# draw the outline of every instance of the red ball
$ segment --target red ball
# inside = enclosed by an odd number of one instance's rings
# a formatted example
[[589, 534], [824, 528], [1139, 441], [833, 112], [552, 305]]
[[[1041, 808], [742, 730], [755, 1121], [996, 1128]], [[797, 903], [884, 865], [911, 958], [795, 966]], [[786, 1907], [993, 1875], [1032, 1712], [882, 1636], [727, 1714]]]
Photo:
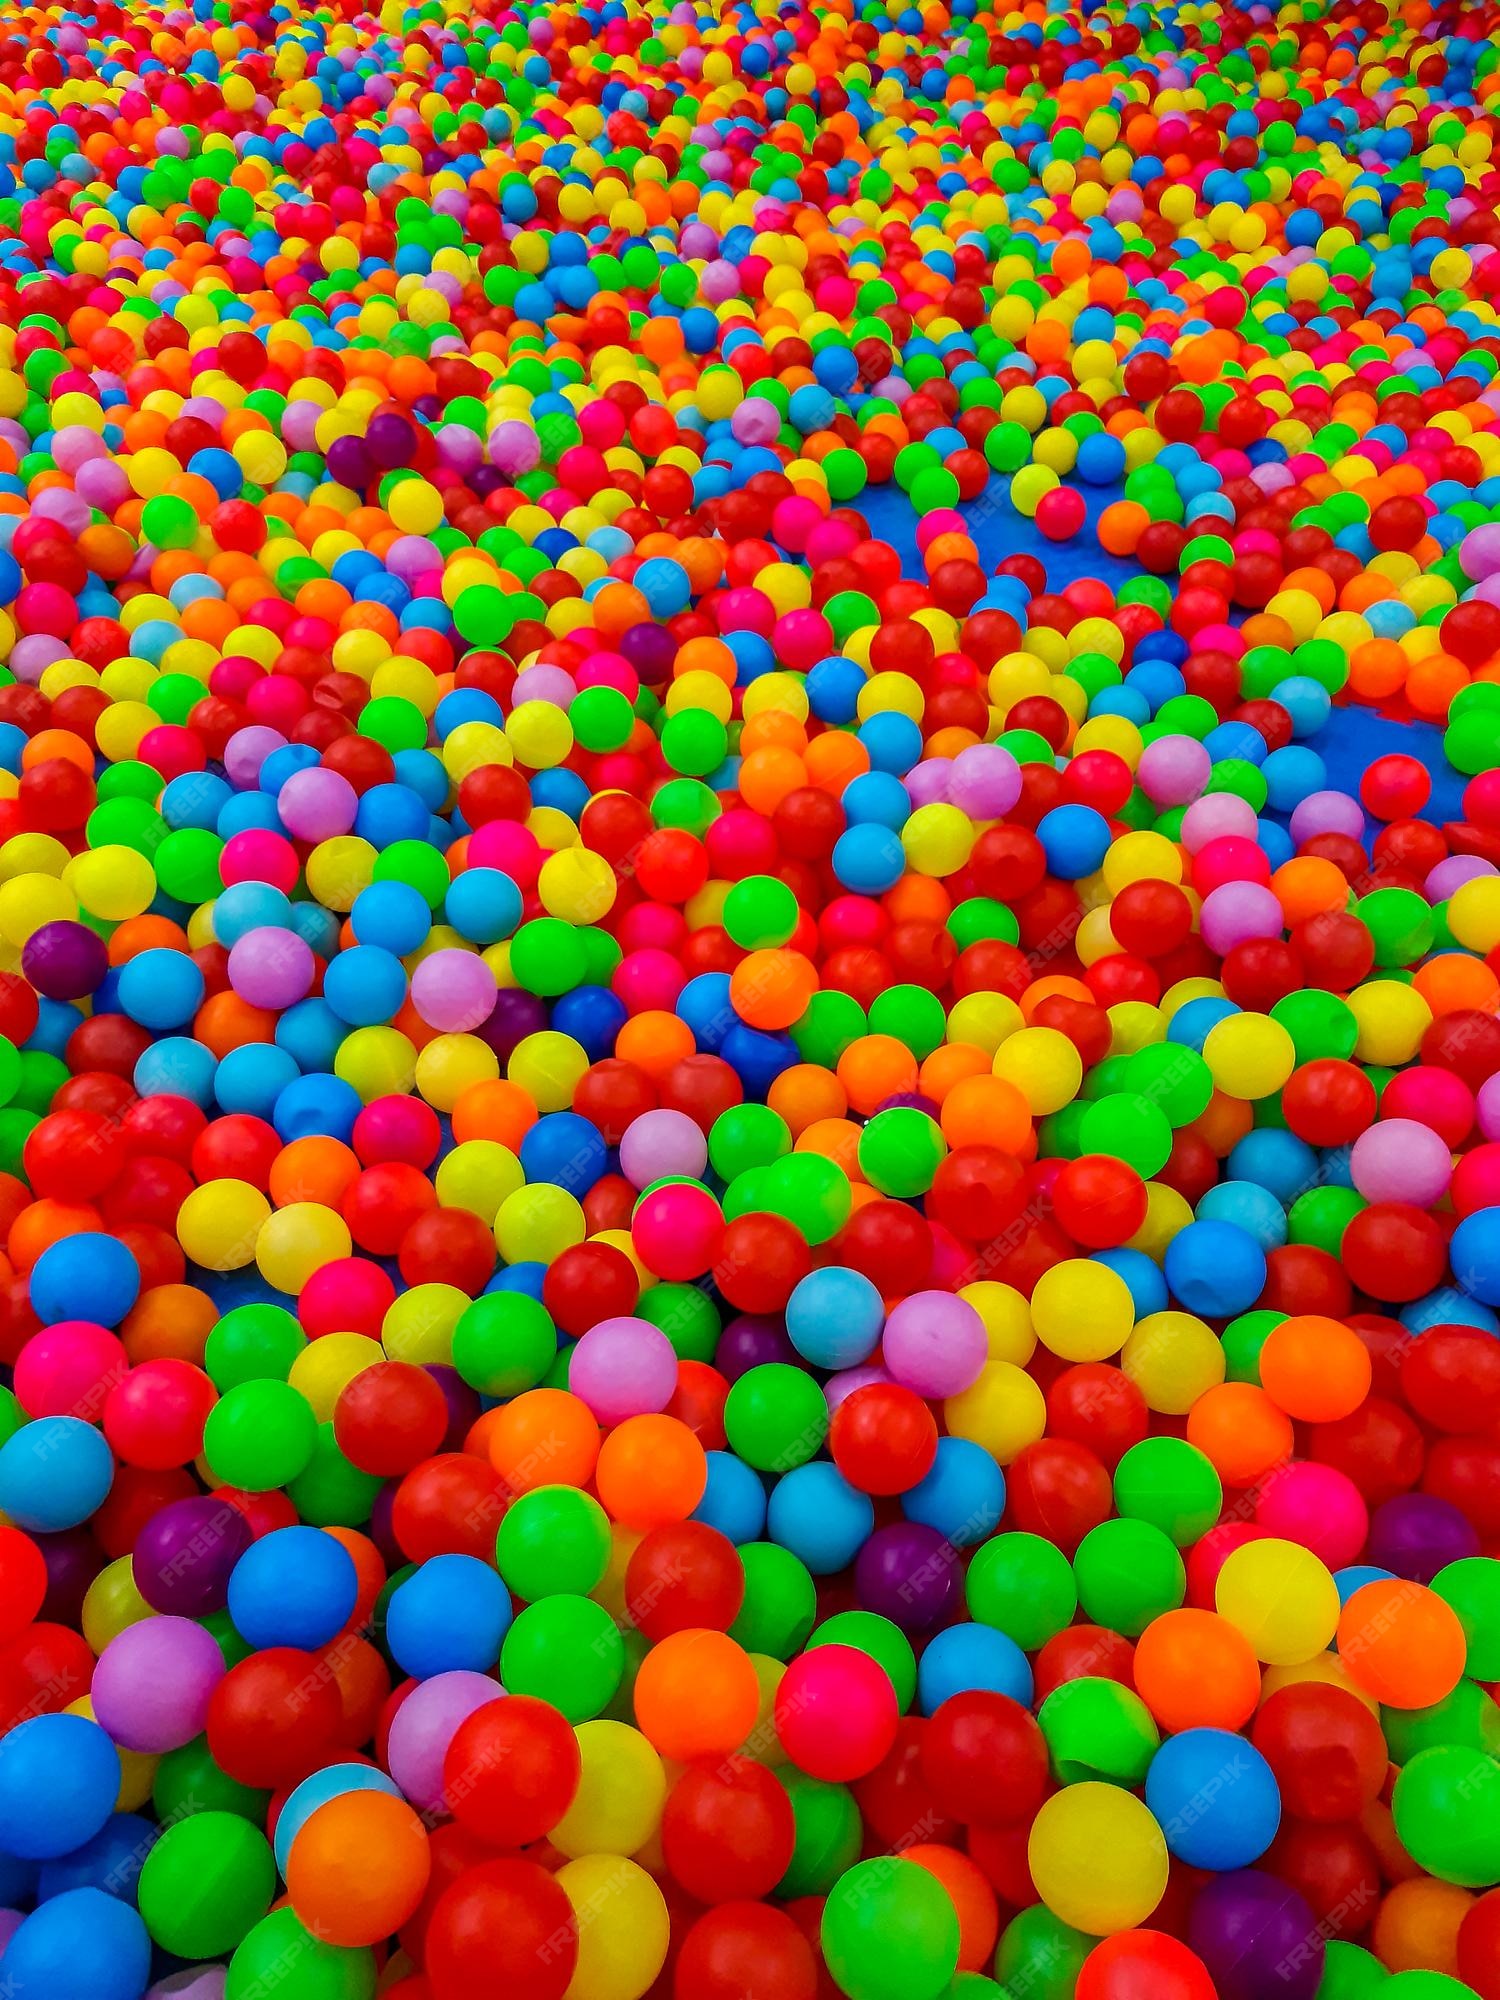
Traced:
[[781, 1909], [754, 1901], [721, 1902], [698, 1919], [684, 1937], [674, 1973], [673, 2000], [815, 2000], [820, 1990], [814, 1950], [791, 1916]]
[[549, 1834], [571, 1806], [581, 1777], [581, 1757], [575, 1732], [559, 1711], [543, 1700], [523, 1695], [506, 1695], [471, 1712], [455, 1731], [444, 1757], [444, 1790], [459, 1824], [493, 1846], [522, 1846]]
[[749, 1213], [728, 1222], [713, 1269], [714, 1282], [723, 1297], [740, 1312], [762, 1314], [781, 1312], [796, 1285], [811, 1270], [811, 1253], [804, 1237], [791, 1222], [777, 1214]]
[[1051, 1189], [1052, 1203], [1057, 1222], [1081, 1246], [1088, 1249], [1114, 1248], [1126, 1243], [1145, 1223], [1148, 1206], [1147, 1189], [1139, 1174], [1126, 1163], [1106, 1155], [1084, 1155], [1064, 1163]]
[[578, 1956], [578, 1920], [565, 1890], [537, 1862], [499, 1857], [466, 1869], [439, 1897], [426, 1926], [425, 1969], [434, 2000], [473, 2000], [480, 1994], [504, 1994], [507, 2000], [561, 2000], [575, 1974]]
[[1022, 1449], [1007, 1471], [1007, 1522], [1015, 1530], [1040, 1535], [1072, 1557], [1083, 1537], [1109, 1517], [1113, 1509], [1112, 1485], [1108, 1469], [1086, 1445], [1061, 1438], [1044, 1438]]
[[211, 1696], [206, 1727], [208, 1747], [216, 1765], [236, 1782], [261, 1789], [293, 1784], [313, 1769], [336, 1738], [342, 1721], [342, 1705], [335, 1678], [321, 1670], [317, 1656], [294, 1647], [273, 1647], [251, 1655], [230, 1668]]
[[1404, 1303], [1418, 1299], [1441, 1283], [1447, 1268], [1446, 1242], [1441, 1227], [1432, 1217], [1410, 1204], [1376, 1203], [1355, 1215], [1346, 1229], [1341, 1243], [1341, 1259], [1351, 1281], [1369, 1296], [1382, 1301]]
[[856, 1389], [841, 1401], [833, 1414], [828, 1440], [830, 1455], [845, 1479], [859, 1491], [876, 1495], [893, 1495], [909, 1491], [930, 1471], [937, 1453], [938, 1433], [935, 1419], [925, 1399], [901, 1384], [874, 1382]]
[[676, 1632], [697, 1629], [728, 1631], [742, 1607], [745, 1591], [744, 1569], [737, 1549], [722, 1533], [703, 1522], [684, 1520], [648, 1530], [630, 1555], [625, 1574], [625, 1605], [634, 1624], [653, 1645]]
[[1145, 1439], [1149, 1430], [1149, 1410], [1142, 1392], [1117, 1366], [1101, 1363], [1078, 1363], [1063, 1370], [1047, 1391], [1047, 1426], [1050, 1436], [1079, 1443], [1111, 1470], [1128, 1449]]
[[1254, 1719], [1251, 1740], [1270, 1765], [1281, 1793], [1286, 1813], [1322, 1823], [1356, 1819], [1379, 1794], [1387, 1773], [1388, 1753], [1382, 1727], [1363, 1702], [1339, 1687], [1306, 1681], [1282, 1689], [1265, 1702]]
[[1477, 1329], [1458, 1325], [1435, 1327], [1422, 1334], [1406, 1351], [1400, 1365], [1401, 1388], [1415, 1415], [1439, 1431], [1459, 1433], [1487, 1430], [1500, 1421], [1500, 1342]]
[[333, 1417], [335, 1442], [351, 1464], [361, 1471], [380, 1478], [399, 1477], [441, 1449], [450, 1421], [447, 1399], [435, 1378], [424, 1367], [388, 1359], [365, 1369], [348, 1382], [336, 1400]]
[[1177, 1938], [1155, 1929], [1133, 1929], [1105, 1939], [1094, 1947], [1079, 1972], [1073, 2000], [1217, 2000], [1217, 1989], [1201, 1959]]
[[662, 1852], [673, 1878], [697, 1902], [709, 1904], [758, 1899], [771, 1893], [791, 1863], [796, 1835], [792, 1805], [784, 1786], [770, 1769], [748, 1758], [734, 1756], [690, 1766], [677, 1780], [668, 1795], [661, 1825]]
[[931, 1717], [922, 1742], [922, 1770], [941, 1809], [967, 1825], [1007, 1826], [1032, 1820], [1050, 1784], [1046, 1743], [1034, 1715], [1010, 1697], [988, 1689], [970, 1689], [949, 1697]]

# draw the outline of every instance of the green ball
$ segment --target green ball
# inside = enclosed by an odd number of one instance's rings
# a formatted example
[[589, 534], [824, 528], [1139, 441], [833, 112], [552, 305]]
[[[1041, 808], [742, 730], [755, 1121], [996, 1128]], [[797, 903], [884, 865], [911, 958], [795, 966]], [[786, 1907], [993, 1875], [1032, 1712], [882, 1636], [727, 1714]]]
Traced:
[[1179, 1044], [1165, 1042], [1146, 1045], [1124, 1059], [1122, 1085], [1126, 1094], [1134, 1094], [1156, 1108], [1174, 1130], [1191, 1123], [1207, 1109], [1213, 1094], [1212, 1074], [1199, 1052]]
[[828, 1893], [821, 1920], [821, 1943], [828, 1970], [849, 2000], [937, 2000], [948, 1992], [956, 1970], [960, 1941], [957, 1915], [952, 1900], [938, 1878], [911, 1861], [885, 1855], [857, 1864], [842, 1875]]
[[620, 1687], [625, 1669], [625, 1643], [619, 1629], [605, 1607], [584, 1595], [561, 1593], [529, 1604], [518, 1613], [502, 1641], [499, 1679], [509, 1693], [531, 1695], [552, 1705], [573, 1725], [601, 1716]]
[[354, 1466], [339, 1447], [331, 1421], [319, 1424], [310, 1461], [287, 1486], [287, 1494], [305, 1524], [322, 1527], [363, 1527], [368, 1522], [384, 1481], [380, 1476], [369, 1474]]
[[155, 851], [154, 864], [159, 888], [174, 900], [195, 906], [214, 899], [222, 890], [219, 859], [224, 843], [216, 834], [208, 830], [188, 827], [170, 832]]
[[1152, 1178], [1167, 1162], [1173, 1146], [1173, 1127], [1162, 1105], [1133, 1090], [1109, 1094], [1088, 1104], [1081, 1121], [1078, 1136], [1082, 1153], [1108, 1156], [1126, 1162], [1144, 1179]]
[[781, 1899], [826, 1894], [838, 1878], [857, 1861], [862, 1843], [862, 1820], [855, 1798], [847, 1787], [813, 1778], [789, 1766], [779, 1773], [793, 1810], [795, 1834], [792, 1859], [775, 1892]]
[[1392, 1974], [1380, 1991], [1381, 2000], [1478, 2000], [1474, 1989], [1458, 1979], [1436, 1971], [1421, 1969], [1411, 1969]]
[[1168, 1536], [1150, 1522], [1117, 1518], [1100, 1523], [1082, 1539], [1074, 1559], [1080, 1605], [1090, 1621], [1135, 1639], [1159, 1616], [1182, 1605], [1186, 1591], [1185, 1569], [1180, 1554]]
[[687, 708], [668, 718], [661, 731], [660, 743], [662, 755], [669, 768], [678, 774], [701, 779], [718, 770], [728, 754], [729, 740], [725, 725], [707, 710]]
[[216, 1481], [251, 1492], [267, 1492], [285, 1486], [309, 1465], [317, 1440], [318, 1422], [306, 1398], [286, 1382], [274, 1379], [245, 1380], [222, 1395], [207, 1417], [202, 1451]]
[[1392, 1763], [1403, 1766], [1427, 1749], [1452, 1745], [1490, 1757], [1500, 1757], [1500, 1709], [1476, 1681], [1464, 1677], [1439, 1703], [1417, 1710], [1382, 1709], [1382, 1722]]
[[595, 755], [619, 750], [628, 740], [636, 719], [631, 703], [621, 690], [605, 685], [599, 685], [581, 691], [568, 706], [568, 714], [578, 745]]
[[806, 1644], [809, 1651], [825, 1645], [842, 1645], [863, 1652], [882, 1667], [895, 1690], [901, 1712], [907, 1713], [916, 1694], [917, 1672], [915, 1653], [908, 1638], [893, 1621], [866, 1610], [851, 1610], [835, 1614], [817, 1627]]
[[1430, 1588], [1450, 1605], [1462, 1624], [1467, 1642], [1466, 1671], [1474, 1680], [1489, 1682], [1500, 1680], [1500, 1560], [1477, 1556], [1451, 1562], [1434, 1577]]
[[808, 1243], [815, 1246], [828, 1242], [847, 1223], [852, 1207], [852, 1191], [847, 1174], [836, 1162], [818, 1153], [793, 1151], [757, 1171], [760, 1199], [757, 1206], [792, 1221]]
[[709, 1159], [715, 1173], [727, 1183], [754, 1167], [766, 1166], [790, 1153], [793, 1139], [784, 1119], [766, 1105], [748, 1102], [729, 1107], [715, 1120], [708, 1134]]
[[540, 1302], [519, 1291], [481, 1294], [460, 1314], [452, 1335], [452, 1364], [464, 1381], [485, 1396], [504, 1401], [540, 1384], [559, 1351], [555, 1323]]
[[229, 1963], [224, 2000], [259, 2000], [274, 1992], [279, 2000], [373, 2000], [376, 1987], [376, 1966], [373, 1952], [363, 1948], [345, 1948], [326, 1944], [310, 1933], [287, 1906], [265, 1916], [245, 1937]]
[[980, 1545], [971, 1560], [965, 1582], [966, 1603], [973, 1619], [1002, 1631], [1025, 1652], [1034, 1652], [1071, 1623], [1079, 1602], [1073, 1569], [1060, 1549], [1041, 1537], [1025, 1532], [1003, 1533]]
[[360, 712], [356, 725], [359, 734], [378, 743], [393, 755], [401, 751], [425, 748], [428, 730], [427, 720], [416, 704], [396, 694], [373, 697]]
[[1500, 1883], [1500, 1763], [1468, 1747], [1449, 1745], [1424, 1749], [1401, 1770], [1393, 1790], [1392, 1807], [1396, 1832], [1413, 1860], [1430, 1875], [1468, 1889], [1487, 1889]]
[[1384, 1993], [1391, 1975], [1374, 1955], [1361, 1947], [1337, 1940], [1327, 1942], [1323, 1977], [1314, 2000], [1374, 2000], [1375, 1995]]
[[1053, 1770], [1060, 1783], [1109, 1782], [1129, 1789], [1140, 1785], [1162, 1739], [1146, 1704], [1133, 1691], [1108, 1678], [1086, 1676], [1064, 1682], [1043, 1701], [1037, 1718], [1048, 1747]]
[[267, 1379], [285, 1381], [293, 1363], [308, 1345], [307, 1338], [293, 1314], [282, 1307], [268, 1303], [252, 1303], [230, 1309], [212, 1328], [205, 1344], [204, 1367], [221, 1395], [243, 1382]]
[[665, 1333], [679, 1359], [712, 1362], [722, 1331], [719, 1313], [712, 1299], [698, 1287], [686, 1283], [664, 1282], [648, 1288], [642, 1295], [635, 1309], [636, 1314]]
[[1431, 950], [1434, 936], [1433, 911], [1426, 898], [1413, 890], [1392, 887], [1376, 890], [1358, 900], [1354, 913], [1370, 932], [1375, 948], [1375, 965], [1382, 968], [1405, 967], [1414, 964]]
[[784, 1363], [768, 1363], [748, 1369], [731, 1387], [724, 1406], [723, 1420], [728, 1443], [737, 1456], [758, 1471], [783, 1474], [815, 1457], [826, 1438], [829, 1422], [828, 1404], [819, 1383], [802, 1368]]
[[555, 1485], [536, 1488], [516, 1498], [503, 1517], [496, 1538], [496, 1564], [502, 1578], [514, 1593], [529, 1603], [557, 1595], [587, 1596], [604, 1577], [612, 1547], [608, 1517], [597, 1500], [577, 1488]]
[[804, 1013], [789, 1031], [803, 1060], [831, 1070], [849, 1046], [868, 1032], [868, 1023], [864, 1011], [850, 995], [828, 988], [815, 994]]
[[1073, 2000], [1078, 1974], [1097, 1941], [1065, 1925], [1040, 1902], [1021, 1911], [1004, 1929], [997, 1950], [994, 1969], [1004, 1991], [1010, 1996], [1027, 1996], [1027, 2000]]
[[542, 916], [521, 925], [510, 940], [509, 970], [520, 987], [542, 998], [556, 998], [584, 983], [587, 976], [586, 950], [575, 926], [560, 918]]
[[724, 930], [735, 944], [746, 951], [785, 945], [795, 932], [801, 912], [793, 891], [775, 876], [755, 875], [736, 881], [725, 896], [721, 919]]
[[729, 1634], [747, 1651], [785, 1662], [805, 1646], [817, 1614], [817, 1592], [811, 1574], [795, 1554], [773, 1542], [750, 1542], [737, 1549], [744, 1569], [744, 1599]]
[[168, 1827], [197, 1814], [211, 1812], [237, 1815], [259, 1829], [264, 1826], [271, 1793], [243, 1785], [221, 1770], [210, 1752], [206, 1736], [200, 1736], [162, 1756], [153, 1779], [152, 1804], [158, 1820]]
[[861, 1173], [882, 1194], [907, 1201], [928, 1192], [948, 1149], [940, 1127], [928, 1114], [913, 1106], [898, 1106], [875, 1112], [861, 1131], [857, 1152]]
[[1223, 1501], [1223, 1486], [1213, 1465], [1201, 1451], [1181, 1439], [1164, 1436], [1145, 1439], [1125, 1452], [1116, 1467], [1113, 1485], [1116, 1508], [1122, 1516], [1151, 1523], [1180, 1548], [1192, 1547], [1218, 1520]]
[[1352, 1219], [1368, 1205], [1352, 1188], [1325, 1186], [1310, 1189], [1297, 1197], [1288, 1213], [1288, 1236], [1291, 1243], [1312, 1245], [1338, 1258], [1344, 1233]]
[[1221, 1336], [1226, 1362], [1226, 1380], [1238, 1383], [1260, 1384], [1259, 1362], [1262, 1349], [1271, 1332], [1289, 1316], [1274, 1309], [1254, 1309], [1229, 1322]]
[[1347, 1060], [1353, 1055], [1358, 1035], [1358, 1025], [1353, 1012], [1340, 996], [1312, 989], [1304, 989], [1285, 996], [1273, 1005], [1270, 1014], [1292, 1037], [1298, 1064], [1325, 1058]]
[[233, 1812], [207, 1810], [168, 1826], [147, 1855], [138, 1881], [139, 1911], [155, 1943], [182, 1959], [201, 1960], [230, 1954], [265, 1914], [276, 1894], [277, 1870], [268, 1840], [248, 1819]]
[[921, 1062], [944, 1042], [947, 1030], [946, 1013], [940, 1000], [930, 990], [914, 985], [898, 985], [887, 989], [876, 997], [869, 1011], [869, 1033], [889, 1036], [900, 1042]]

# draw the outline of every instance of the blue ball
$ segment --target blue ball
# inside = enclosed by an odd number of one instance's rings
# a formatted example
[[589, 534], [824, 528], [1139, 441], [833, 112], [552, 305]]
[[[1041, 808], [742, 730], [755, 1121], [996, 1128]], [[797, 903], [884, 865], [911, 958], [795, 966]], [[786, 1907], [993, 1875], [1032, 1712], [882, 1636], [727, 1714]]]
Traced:
[[358, 1577], [353, 1560], [342, 1544], [319, 1528], [299, 1525], [272, 1531], [251, 1544], [236, 1564], [229, 1581], [228, 1607], [233, 1624], [246, 1641], [257, 1650], [283, 1645], [311, 1651], [330, 1642], [353, 1614], [358, 1595]]
[[596, 1125], [575, 1112], [559, 1111], [543, 1115], [528, 1129], [521, 1142], [518, 1158], [528, 1183], [547, 1183], [564, 1188], [581, 1199], [608, 1169], [608, 1149]]
[[[217, 1067], [216, 1060], [207, 1047], [188, 1036], [171, 1036], [155, 1043], [142, 1051], [132, 1073], [132, 1082], [139, 1096], [171, 1095], [184, 1097], [205, 1111], [214, 1105], [213, 1081]], [[38, 1046], [34, 1036], [29, 1046]]]
[[952, 1695], [974, 1689], [999, 1692], [1029, 1708], [1034, 1694], [1033, 1673], [1023, 1651], [1005, 1634], [984, 1624], [962, 1623], [940, 1630], [928, 1643], [918, 1667], [918, 1699], [923, 1713], [931, 1715]]
[[268, 1120], [282, 1091], [301, 1075], [295, 1057], [281, 1046], [263, 1043], [246, 1043], [228, 1052], [220, 1061], [214, 1076], [214, 1095], [224, 1113], [241, 1113]]
[[358, 944], [376, 947], [399, 957], [406, 957], [424, 942], [431, 929], [432, 913], [424, 897], [410, 884], [397, 881], [376, 882], [360, 892], [351, 908], [350, 921]]
[[501, 870], [490, 868], [475, 868], [462, 871], [450, 885], [445, 901], [446, 918], [463, 936], [482, 946], [500, 941], [510, 936], [519, 924], [523, 910], [523, 898], [515, 882]]
[[1186, 1310], [1205, 1317], [1229, 1318], [1251, 1309], [1264, 1287], [1267, 1267], [1265, 1253], [1251, 1233], [1231, 1222], [1197, 1219], [1180, 1230], [1167, 1246], [1163, 1266], [1169, 1290]]
[[849, 1484], [830, 1462], [812, 1461], [781, 1477], [771, 1494], [767, 1520], [768, 1537], [797, 1556], [813, 1575], [832, 1575], [849, 1566], [873, 1530], [875, 1515], [872, 1500]]
[[837, 840], [832, 857], [833, 870], [842, 886], [857, 895], [880, 895], [892, 888], [905, 872], [906, 858], [902, 842], [889, 827], [872, 822], [849, 827]]
[[1500, 1209], [1481, 1209], [1464, 1217], [1454, 1231], [1450, 1245], [1450, 1257], [1453, 1273], [1458, 1283], [1471, 1297], [1488, 1306], [1500, 1306]]
[[972, 1546], [989, 1537], [997, 1528], [1006, 1504], [1006, 1485], [1003, 1472], [990, 1453], [972, 1441], [946, 1436], [939, 1439], [933, 1463], [922, 1479], [902, 1496], [902, 1509], [907, 1519], [938, 1530], [956, 1549]]
[[27, 1533], [52, 1533], [79, 1526], [97, 1510], [109, 1493], [114, 1473], [113, 1455], [100, 1430], [78, 1418], [61, 1416], [40, 1418], [22, 1426], [0, 1446], [0, 1510]]
[[40, 1866], [35, 1895], [39, 1903], [79, 1888], [96, 1888], [133, 1905], [140, 1871], [160, 1829], [138, 1813], [113, 1813], [99, 1832], [72, 1852]]
[[141, 2000], [151, 1972], [151, 1944], [144, 1924], [135, 1910], [97, 1888], [77, 1888], [51, 1899], [25, 1918], [11, 1938], [4, 1952], [4, 1989], [8, 2000]]
[[1341, 1604], [1347, 1603], [1357, 1590], [1372, 1582], [1395, 1580], [1392, 1572], [1371, 1564], [1355, 1564], [1333, 1572], [1333, 1579]]
[[1290, 1132], [1275, 1126], [1253, 1128], [1230, 1152], [1225, 1166], [1233, 1180], [1252, 1183], [1271, 1192], [1285, 1208], [1318, 1179], [1318, 1157], [1313, 1148]]
[[710, 1451], [706, 1453], [707, 1475], [704, 1495], [690, 1518], [715, 1528], [737, 1546], [762, 1538], [767, 1516], [767, 1500], [764, 1486], [756, 1471], [729, 1451]]
[[1263, 1755], [1241, 1735], [1217, 1728], [1193, 1728], [1167, 1739], [1153, 1757], [1146, 1779], [1145, 1802], [1161, 1828], [1169, 1851], [1188, 1865], [1219, 1872], [1249, 1867], [1268, 1849], [1280, 1825], [1281, 1803], [1277, 1781]]
[[288, 1084], [278, 1096], [272, 1115], [272, 1122], [284, 1143], [306, 1136], [331, 1136], [349, 1144], [362, 1103], [357, 1092], [339, 1077], [326, 1074], [306, 1074]]
[[58, 1713], [28, 1718], [0, 1739], [0, 1850], [27, 1860], [51, 1861], [73, 1853], [100, 1832], [112, 1815], [122, 1776], [118, 1752], [104, 1728], [83, 1716]]
[[407, 974], [399, 958], [386, 948], [360, 944], [336, 955], [326, 968], [323, 995], [327, 1005], [351, 1027], [386, 1025], [400, 1009], [407, 995]]
[[698, 974], [685, 984], [678, 995], [676, 1008], [679, 1018], [691, 1029], [701, 1053], [717, 1053], [725, 1035], [737, 1021], [729, 999], [730, 983], [728, 974], [720, 972]]
[[1045, 813], [1037, 824], [1036, 835], [1044, 850], [1049, 871], [1062, 880], [1078, 880], [1099, 870], [1112, 839], [1109, 821], [1094, 808], [1079, 804], [1066, 804]]
[[141, 952], [120, 968], [118, 994], [121, 1009], [134, 1020], [155, 1033], [184, 1027], [196, 1014], [206, 992], [203, 973], [187, 953], [161, 947]]
[[129, 1249], [113, 1237], [97, 1232], [84, 1232], [54, 1242], [40, 1255], [30, 1275], [30, 1303], [45, 1327], [67, 1319], [85, 1319], [107, 1327], [117, 1326], [135, 1305], [140, 1289], [140, 1271]]
[[450, 1553], [428, 1559], [392, 1593], [386, 1609], [386, 1647], [405, 1673], [419, 1679], [458, 1669], [484, 1673], [494, 1665], [513, 1615], [510, 1593], [493, 1568], [473, 1557]]
[[809, 1273], [794, 1289], [785, 1307], [786, 1333], [799, 1354], [816, 1368], [835, 1371], [852, 1367], [866, 1359], [878, 1343], [885, 1316], [879, 1291], [863, 1274], [847, 1267], [831, 1266]]
[[1168, 1287], [1159, 1267], [1146, 1253], [1125, 1247], [1093, 1252], [1090, 1260], [1103, 1264], [1123, 1279], [1131, 1293], [1134, 1315], [1137, 1321], [1167, 1308], [1169, 1301]]
[[1229, 1223], [1246, 1232], [1267, 1252], [1286, 1244], [1288, 1232], [1286, 1211], [1277, 1197], [1269, 1189], [1249, 1181], [1228, 1179], [1206, 1191], [1195, 1211], [1198, 1220]]

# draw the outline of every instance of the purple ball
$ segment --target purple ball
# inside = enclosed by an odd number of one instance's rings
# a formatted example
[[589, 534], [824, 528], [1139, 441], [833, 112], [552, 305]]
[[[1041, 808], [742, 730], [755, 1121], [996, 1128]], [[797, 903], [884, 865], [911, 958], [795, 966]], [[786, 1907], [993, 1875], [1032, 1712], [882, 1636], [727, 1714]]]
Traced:
[[1415, 1492], [1398, 1495], [1381, 1505], [1372, 1516], [1366, 1549], [1366, 1561], [1425, 1587], [1449, 1563], [1480, 1554], [1480, 1538], [1475, 1527], [1456, 1506], [1440, 1497]]
[[1199, 1892], [1190, 1916], [1187, 1943], [1201, 1957], [1223, 2000], [1313, 2000], [1322, 1981], [1326, 1957], [1324, 1933], [1306, 1900], [1290, 1885], [1252, 1868], [1216, 1877]]
[[499, 990], [490, 1017], [474, 1032], [493, 1049], [503, 1068], [518, 1045], [530, 1035], [546, 1028], [548, 1020], [547, 1006], [541, 998], [522, 989]]
[[780, 1319], [751, 1315], [739, 1315], [724, 1328], [716, 1348], [714, 1364], [731, 1384], [752, 1368], [774, 1362], [802, 1365]]
[[26, 980], [41, 994], [54, 1000], [71, 1001], [93, 994], [108, 972], [108, 952], [104, 940], [88, 926], [69, 920], [57, 920], [40, 925], [22, 947], [21, 968]]
[[213, 1691], [228, 1669], [216, 1639], [203, 1625], [183, 1617], [162, 1616], [144, 1620], [123, 1629], [103, 1648], [90, 1689], [95, 1717], [120, 1748], [158, 1755], [181, 1747], [203, 1732]]
[[46, 1596], [39, 1617], [47, 1621], [78, 1626], [86, 1591], [104, 1566], [100, 1547], [86, 1527], [80, 1527], [34, 1536], [45, 1562], [48, 1576]]
[[143, 1598], [157, 1611], [193, 1619], [226, 1606], [230, 1573], [253, 1539], [249, 1521], [232, 1502], [209, 1494], [173, 1502], [156, 1514], [138, 1536], [132, 1557], [133, 1578]]
[[956, 1551], [939, 1531], [922, 1523], [900, 1521], [876, 1530], [863, 1545], [855, 1564], [855, 1587], [861, 1607], [889, 1619], [907, 1633], [927, 1633], [951, 1614], [958, 1595], [960, 1566]]
[[423, 1364], [424, 1371], [434, 1379], [442, 1392], [448, 1407], [448, 1428], [439, 1450], [443, 1452], [461, 1452], [466, 1437], [481, 1413], [481, 1400], [478, 1392], [465, 1382], [456, 1369], [446, 1363]]

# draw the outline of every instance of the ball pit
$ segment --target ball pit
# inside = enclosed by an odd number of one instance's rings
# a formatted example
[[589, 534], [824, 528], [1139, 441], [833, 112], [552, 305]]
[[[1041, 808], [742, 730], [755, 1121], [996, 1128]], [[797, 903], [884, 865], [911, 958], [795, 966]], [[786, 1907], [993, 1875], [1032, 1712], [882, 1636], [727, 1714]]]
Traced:
[[476, 0], [352, 7], [11, 7], [0, 47], [0, 1993], [23, 2000], [1110, 2000], [1500, 2000], [1500, 8], [1455, 0], [1155, 6]]

